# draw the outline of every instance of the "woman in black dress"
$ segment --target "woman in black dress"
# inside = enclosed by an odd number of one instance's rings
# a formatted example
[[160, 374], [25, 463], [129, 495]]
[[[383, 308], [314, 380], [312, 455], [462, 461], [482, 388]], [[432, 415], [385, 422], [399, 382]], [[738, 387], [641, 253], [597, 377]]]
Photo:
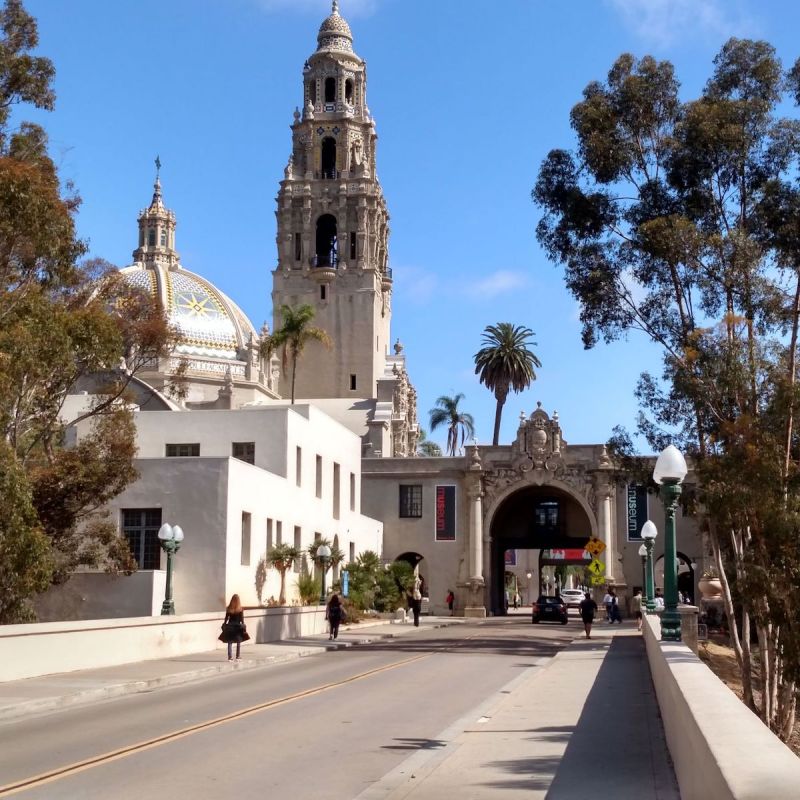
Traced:
[[338, 636], [339, 627], [343, 617], [343, 610], [341, 602], [337, 594], [333, 594], [327, 605], [326, 617], [329, 623], [329, 639], [336, 639]]
[[222, 631], [219, 637], [219, 640], [227, 643], [228, 661], [234, 661], [232, 650], [233, 643], [236, 643], [236, 655], [235, 660], [240, 662], [240, 647], [242, 642], [250, 639], [244, 620], [243, 608], [238, 594], [234, 594], [231, 599], [226, 609], [225, 619], [222, 625]]
[[585, 635], [587, 639], [591, 639], [591, 629], [595, 614], [597, 610], [597, 605], [592, 598], [590, 593], [586, 591], [584, 600], [581, 601], [580, 606], [580, 612], [583, 623], [584, 623]]

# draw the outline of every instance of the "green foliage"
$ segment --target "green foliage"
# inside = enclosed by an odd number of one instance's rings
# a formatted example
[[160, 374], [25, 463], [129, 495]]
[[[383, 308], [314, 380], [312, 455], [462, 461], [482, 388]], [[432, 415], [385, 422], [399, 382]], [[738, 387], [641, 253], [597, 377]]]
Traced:
[[285, 580], [286, 572], [291, 569], [294, 563], [301, 555], [300, 551], [293, 546], [286, 544], [277, 544], [266, 553], [266, 563], [278, 570], [280, 577], [280, 590], [278, 604], [282, 606], [286, 604], [285, 587]]
[[466, 438], [474, 436], [474, 420], [471, 414], [461, 411], [458, 406], [460, 402], [464, 397], [463, 393], [459, 393], [452, 397], [442, 395], [437, 399], [435, 407], [429, 411], [430, 424], [431, 432], [440, 427], [447, 427], [448, 432], [447, 449], [448, 455], [455, 456], [458, 448], [463, 446]]
[[254, 578], [254, 583], [259, 604], [263, 604], [263, 591], [268, 575], [268, 567], [266, 557], [259, 558], [256, 568]]
[[51, 580], [53, 569], [53, 561], [50, 544], [38, 521], [31, 497], [31, 491], [24, 472], [19, 465], [13, 452], [5, 443], [0, 441], [0, 624], [6, 624], [33, 621], [34, 617], [27, 600], [30, 596], [47, 588]]
[[372, 551], [366, 551], [347, 566], [350, 577], [349, 590], [349, 603], [360, 610], [374, 610], [380, 612], [388, 612], [406, 604], [406, 596], [413, 589], [414, 579], [414, 571], [408, 563], [403, 561], [396, 561], [384, 566], [377, 554]]
[[419, 433], [419, 437], [417, 451], [417, 455], [428, 457], [442, 457], [442, 452], [440, 446], [435, 442], [428, 439], [425, 430], [420, 428]]
[[[732, 641], [742, 672], [745, 700], [778, 735], [788, 737], [794, 716], [796, 684], [800, 679], [800, 595], [796, 578], [800, 573], [800, 445], [796, 423], [800, 410], [797, 370], [800, 312], [800, 189], [797, 185], [800, 121], [782, 116], [785, 90], [800, 103], [800, 60], [785, 74], [773, 48], [766, 42], [730, 39], [716, 57], [710, 79], [698, 98], [681, 103], [672, 64], [623, 54], [612, 67], [605, 82], [589, 83], [570, 117], [577, 139], [577, 151], [552, 150], [542, 164], [533, 195], [544, 211], [536, 236], [551, 258], [564, 266], [566, 285], [580, 303], [585, 347], [641, 331], [663, 349], [662, 375], [642, 374], [636, 392], [642, 411], [637, 429], [657, 451], [671, 441], [693, 456], [701, 524], [708, 532], [720, 574], [728, 617], [734, 618], [733, 595], [743, 608], [741, 630], [731, 625]], [[626, 432], [618, 429], [609, 445], [618, 464], [641, 472]], [[757, 626], [763, 687], [758, 705], [753, 690], [749, 622]]]
[[282, 327], [271, 336], [265, 346], [270, 355], [277, 347], [282, 347], [282, 357], [284, 370], [291, 361], [292, 369], [291, 402], [295, 403], [295, 387], [297, 363], [307, 344], [312, 341], [317, 341], [330, 349], [332, 341], [327, 332], [310, 324], [314, 317], [315, 312], [313, 307], [307, 303], [294, 307], [287, 305], [281, 305]]
[[511, 389], [516, 393], [528, 388], [536, 377], [535, 368], [541, 368], [541, 361], [528, 347], [537, 343], [530, 340], [534, 335], [533, 331], [526, 327], [503, 322], [485, 327], [483, 335], [483, 346], [475, 356], [475, 371], [481, 383], [494, 393], [496, 400], [496, 409], [493, 440], [493, 445], [498, 445], [502, 410]]
[[300, 574], [297, 579], [297, 588], [302, 605], [310, 605], [319, 603], [321, 592], [321, 579], [317, 576], [313, 576], [309, 574]]

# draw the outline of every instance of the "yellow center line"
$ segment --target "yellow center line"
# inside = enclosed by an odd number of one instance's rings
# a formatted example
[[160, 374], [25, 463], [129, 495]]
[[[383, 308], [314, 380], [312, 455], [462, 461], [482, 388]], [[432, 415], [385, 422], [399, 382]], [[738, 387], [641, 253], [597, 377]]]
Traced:
[[410, 657], [403, 660], [379, 667], [336, 681], [272, 700], [150, 739], [58, 768], [0, 787], [0, 798], [6, 797], [24, 790], [40, 786], [72, 775], [194, 734], [215, 727], [256, 714], [262, 711], [315, 695], [346, 684], [350, 683], [427, 658], [435, 654], [436, 651]]

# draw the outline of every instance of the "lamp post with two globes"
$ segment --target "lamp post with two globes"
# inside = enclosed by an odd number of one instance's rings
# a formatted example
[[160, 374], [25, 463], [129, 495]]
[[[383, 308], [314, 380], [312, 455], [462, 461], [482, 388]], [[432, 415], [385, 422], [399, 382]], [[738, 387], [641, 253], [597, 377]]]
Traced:
[[161, 615], [175, 615], [175, 609], [172, 594], [172, 584], [173, 558], [175, 554], [179, 549], [184, 538], [183, 530], [177, 525], [173, 526], [165, 522], [159, 530], [158, 535], [159, 543], [161, 547], [167, 554], [167, 568], [165, 594], [165, 598], [162, 604]]
[[326, 575], [328, 567], [328, 563], [330, 562], [332, 553], [331, 549], [327, 544], [322, 544], [317, 548], [316, 555], [321, 564], [321, 587], [320, 604], [325, 605], [327, 601], [326, 580]]
[[681, 484], [687, 473], [687, 468], [684, 456], [673, 445], [669, 445], [658, 457], [653, 474], [654, 481], [661, 486], [660, 493], [665, 509], [664, 589], [665, 597], [665, 609], [661, 619], [662, 640], [673, 641], [681, 641], [681, 619], [678, 611], [677, 578], [676, 560], [677, 556], [675, 524], [675, 516], [678, 500], [682, 492]]

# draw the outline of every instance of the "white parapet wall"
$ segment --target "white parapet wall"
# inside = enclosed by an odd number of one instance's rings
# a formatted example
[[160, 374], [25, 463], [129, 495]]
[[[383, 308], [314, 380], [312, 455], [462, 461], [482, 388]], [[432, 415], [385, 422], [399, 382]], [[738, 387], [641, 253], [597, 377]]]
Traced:
[[667, 743], [674, 765], [682, 800], [796, 800], [800, 795], [800, 759], [764, 725], [708, 667], [683, 643], [660, 641], [660, 619], [648, 614], [643, 627], [650, 668], [664, 725]]
[[[105, 667], [154, 659], [167, 658], [212, 650], [225, 645], [218, 641], [224, 611], [199, 614], [44, 623], [0, 626], [0, 682], [36, 677], [44, 675]], [[249, 609], [244, 610], [247, 629], [253, 643], [261, 643], [322, 633], [326, 630], [323, 607], [314, 606]]]

